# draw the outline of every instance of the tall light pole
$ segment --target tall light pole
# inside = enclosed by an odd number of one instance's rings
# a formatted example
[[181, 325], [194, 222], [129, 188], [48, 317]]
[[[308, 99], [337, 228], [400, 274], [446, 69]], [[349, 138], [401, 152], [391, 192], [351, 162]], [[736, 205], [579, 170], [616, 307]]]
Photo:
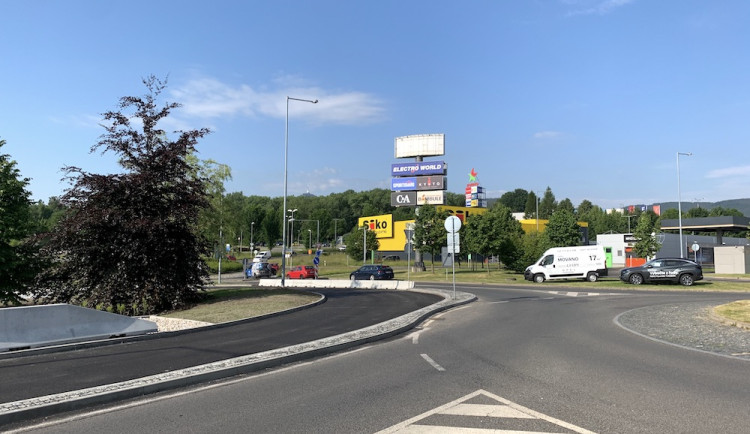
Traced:
[[365, 225], [362, 227], [363, 231], [363, 265], [367, 264], [366, 263], [366, 256], [367, 252], [366, 247], [366, 238], [367, 226]]
[[336, 246], [337, 244], [337, 221], [341, 220], [345, 220], [341, 218], [335, 218], [333, 219], [334, 223], [334, 241], [333, 245]]
[[250, 249], [251, 253], [254, 249], [253, 235], [254, 233], [254, 222], [251, 222], [251, 234]]
[[312, 233], [311, 229], [308, 229], [309, 235], [309, 249], [312, 249]]
[[317, 226], [317, 235], [316, 242], [319, 246], [320, 223], [320, 220], [306, 219], [296, 219], [296, 221], [305, 222], [316, 222]]
[[677, 167], [678, 189], [678, 223], [679, 231], [680, 253], [680, 258], [684, 258], [684, 248], [682, 226], [682, 219], [681, 202], [680, 179], [680, 168], [679, 163], [680, 159], [680, 155], [688, 156], [692, 156], [692, 152], [685, 153], [681, 152], [677, 152]]
[[[293, 225], [295, 220], [294, 218], [294, 214], [297, 210], [298, 209], [291, 210], [293, 209], [289, 209], [288, 212], [290, 212], [291, 216], [288, 220], [290, 227], [290, 236], [289, 245], [290, 253], [289, 262], [291, 266], [293, 261], [292, 255], [294, 254], [293, 249]], [[284, 262], [286, 262], [286, 255], [284, 255]], [[283, 287], [283, 283], [282, 281], [282, 285]]]
[[[286, 101], [286, 112], [285, 135], [284, 168], [284, 184], [283, 205], [282, 210], [283, 216], [282, 229], [283, 227], [282, 248], [282, 257], [286, 259], [286, 227], [287, 223], [286, 210], [287, 203], [288, 181], [288, 142], [289, 108], [289, 101], [291, 100], [311, 103], [316, 104], [319, 100], [311, 100], [295, 98], [287, 96]], [[284, 287], [285, 283], [285, 268], [286, 261], [283, 259], [282, 264], [281, 286]]]

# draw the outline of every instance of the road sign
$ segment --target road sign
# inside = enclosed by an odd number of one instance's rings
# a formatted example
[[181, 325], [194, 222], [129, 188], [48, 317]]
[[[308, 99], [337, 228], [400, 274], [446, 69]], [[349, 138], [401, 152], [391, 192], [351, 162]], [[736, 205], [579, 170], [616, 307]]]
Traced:
[[447, 245], [448, 253], [453, 253], [455, 254], [460, 253], [460, 234], [456, 233], [448, 233], [447, 236]]
[[317, 255], [315, 258], [314, 256], [313, 262], [315, 266], [318, 266], [319, 264], [319, 258]]
[[456, 232], [458, 232], [461, 227], [462, 223], [461, 221], [458, 217], [454, 216], [448, 216], [444, 222], [444, 226], [447, 232], [451, 233]]

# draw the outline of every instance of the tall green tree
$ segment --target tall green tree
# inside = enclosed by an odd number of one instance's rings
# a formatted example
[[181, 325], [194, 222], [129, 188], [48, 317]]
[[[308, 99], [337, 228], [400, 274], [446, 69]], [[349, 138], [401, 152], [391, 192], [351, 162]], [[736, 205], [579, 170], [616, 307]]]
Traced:
[[548, 186], [539, 204], [539, 218], [544, 219], [549, 219], [553, 213], [556, 209], [558, 204], [552, 191]]
[[347, 255], [354, 260], [365, 259], [365, 254], [364, 249], [366, 248], [369, 257], [371, 258], [371, 252], [379, 249], [379, 242], [376, 233], [367, 229], [363, 235], [363, 228], [359, 227], [354, 229], [345, 236], [346, 250]]
[[633, 235], [638, 240], [634, 243], [633, 250], [637, 257], [644, 258], [649, 258], [653, 257], [660, 247], [656, 239], [654, 219], [649, 213], [644, 212], [639, 217]]
[[510, 191], [505, 193], [499, 198], [499, 202], [510, 209], [513, 212], [525, 212], [526, 210], [527, 199], [530, 193], [520, 187], [511, 192]]
[[575, 210], [571, 200], [568, 198], [564, 199], [558, 203], [557, 209], [564, 209], [571, 213], [571, 214], [575, 214]]
[[432, 267], [432, 271], [434, 274], [434, 257], [441, 253], [442, 247], [447, 246], [447, 233], [444, 226], [444, 221], [449, 215], [446, 211], [438, 212], [435, 206], [421, 206], [419, 212], [415, 219], [415, 224], [414, 245], [415, 249], [431, 254], [432, 259], [431, 263]]
[[510, 268], [515, 265], [521, 256], [521, 240], [523, 236], [523, 231], [520, 223], [513, 217], [510, 209], [498, 202], [487, 212], [481, 215], [472, 216], [467, 223], [464, 230], [465, 237], [467, 241], [467, 247], [473, 253], [477, 253], [485, 257], [497, 256], [504, 265]]
[[577, 222], [575, 217], [569, 210], [561, 209], [553, 213], [550, 218], [544, 233], [547, 239], [548, 247], [557, 247], [576, 246], [581, 244], [581, 238], [580, 227]]
[[539, 218], [537, 214], [538, 206], [538, 196], [532, 191], [528, 193], [524, 209], [524, 217], [528, 219], [533, 218]]
[[125, 172], [111, 175], [92, 174], [75, 167], [64, 168], [74, 183], [61, 199], [70, 210], [51, 234], [50, 242], [45, 250], [46, 259], [51, 266], [41, 275], [36, 295], [46, 301], [84, 304], [128, 314], [147, 314], [185, 307], [196, 300], [208, 277], [208, 269], [202, 257], [209, 252], [207, 241], [198, 234], [197, 222], [200, 212], [207, 207], [207, 180], [196, 175], [187, 158], [201, 138], [210, 131], [203, 129], [177, 132], [177, 138], [172, 141], [158, 125], [180, 104], [170, 102], [160, 106], [157, 100], [167, 84], [152, 76], [143, 80], [148, 92], [142, 97], [131, 96], [120, 98], [119, 110], [104, 113], [105, 132], [93, 149], [116, 153]]
[[[29, 178], [22, 178], [14, 160], [9, 155], [0, 153], [0, 303], [6, 305], [20, 303], [19, 295], [26, 293], [29, 289], [35, 271], [33, 266], [34, 250], [32, 245], [27, 238], [31, 235], [33, 224], [30, 218], [30, 193], [26, 188], [29, 182]], [[5, 140], [0, 140], [0, 149], [6, 144]]]

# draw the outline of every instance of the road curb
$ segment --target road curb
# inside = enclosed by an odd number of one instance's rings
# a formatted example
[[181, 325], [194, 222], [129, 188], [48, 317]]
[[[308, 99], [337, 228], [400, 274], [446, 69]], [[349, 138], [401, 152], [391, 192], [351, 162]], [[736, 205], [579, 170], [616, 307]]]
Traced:
[[461, 292], [455, 294], [451, 291], [437, 289], [419, 288], [412, 291], [442, 295], [443, 300], [421, 309], [375, 325], [350, 332], [310, 342], [229, 359], [126, 381], [67, 392], [0, 404], [0, 425], [51, 416], [62, 412], [82, 409], [93, 405], [104, 404], [186, 386], [257, 371], [339, 351], [397, 335], [416, 326], [427, 318], [439, 312], [474, 301], [477, 297], [472, 294]]

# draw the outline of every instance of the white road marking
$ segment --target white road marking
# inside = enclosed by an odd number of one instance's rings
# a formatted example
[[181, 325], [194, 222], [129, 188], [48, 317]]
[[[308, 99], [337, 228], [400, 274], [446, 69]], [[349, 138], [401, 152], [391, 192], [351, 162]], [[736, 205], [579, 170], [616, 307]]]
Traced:
[[[74, 421], [81, 420], [110, 413], [129, 409], [205, 391], [232, 385], [296, 369], [316, 363], [316, 359], [262, 372], [246, 374], [239, 378], [233, 378], [215, 383], [184, 388], [175, 392], [165, 392], [157, 396], [148, 396], [144, 398], [135, 398], [129, 402], [114, 405], [101, 409], [88, 411], [70, 416], [66, 416], [3, 432], [9, 434], [23, 433], [51, 427]], [[365, 346], [344, 352], [322, 357], [321, 359], [335, 359], [351, 355], [374, 347], [372, 346]]]
[[417, 345], [419, 341], [419, 338], [421, 331], [420, 332], [416, 332], [411, 335], [412, 339], [412, 343], [415, 345]]
[[[460, 426], [460, 418], [454, 426], [420, 425], [419, 422], [433, 415], [437, 415], [469, 417], [491, 417], [501, 419], [507, 419], [505, 424], [512, 424], [514, 420], [522, 419], [526, 420], [537, 419], [577, 433], [586, 434], [594, 434], [596, 433], [535, 411], [481, 389], [470, 394], [383, 430], [375, 434], [408, 433], [406, 434], [435, 433], [478, 434], [483, 433], [501, 433], [505, 434], [518, 433], [532, 434], [536, 432], [525, 430], [521, 426], [516, 430], [511, 429], [505, 430], [472, 428]], [[467, 404], [466, 402], [478, 396], [482, 396], [494, 400], [498, 404]]]
[[426, 354], [421, 354], [421, 357], [437, 370], [440, 371], [445, 371], [445, 368], [444, 368], [438, 364]]

